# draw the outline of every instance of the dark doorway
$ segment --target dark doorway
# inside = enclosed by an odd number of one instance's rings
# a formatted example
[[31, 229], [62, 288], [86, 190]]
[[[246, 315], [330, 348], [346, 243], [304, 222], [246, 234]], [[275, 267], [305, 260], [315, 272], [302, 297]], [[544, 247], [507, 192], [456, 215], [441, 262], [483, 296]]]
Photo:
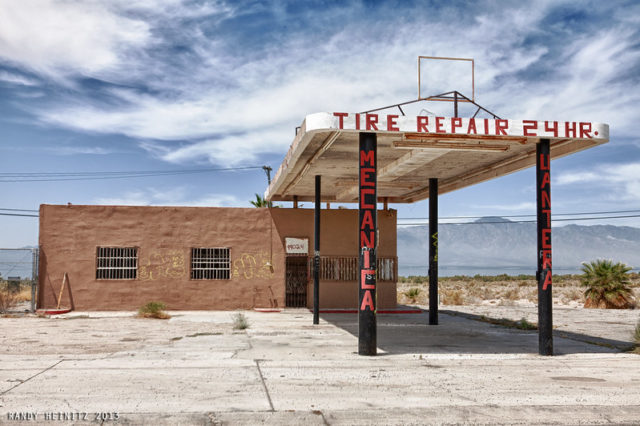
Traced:
[[286, 259], [286, 307], [307, 307], [307, 302], [308, 267], [308, 260], [307, 256], [288, 256]]

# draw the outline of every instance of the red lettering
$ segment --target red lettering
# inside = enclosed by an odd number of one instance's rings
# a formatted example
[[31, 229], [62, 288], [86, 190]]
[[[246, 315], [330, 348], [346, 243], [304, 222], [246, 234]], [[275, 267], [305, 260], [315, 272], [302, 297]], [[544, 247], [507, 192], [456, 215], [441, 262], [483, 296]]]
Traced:
[[590, 135], [591, 129], [591, 123], [585, 123], [581, 122], [579, 123], [580, 133], [580, 138], [592, 138], [591, 133]]
[[544, 189], [547, 185], [550, 185], [550, 179], [549, 172], [545, 172], [543, 175], [542, 181], [541, 184], [540, 189]]
[[[549, 209], [543, 209], [542, 212], [546, 217], [547, 221], [547, 227], [551, 228], [551, 214]], [[545, 202], [545, 197], [548, 203], [546, 207], [550, 207], [550, 202], [549, 197], [547, 192], [546, 191], [541, 194], [543, 194], [542, 199], [542, 204], [544, 208]]]
[[555, 121], [554, 121], [550, 123], [554, 123], [550, 126], [549, 124], [550, 122], [549, 121], [545, 121], [545, 132], [553, 132], [553, 136], [556, 137], [558, 137], [558, 123]]
[[356, 114], [355, 117], [356, 118], [355, 122], [356, 126], [355, 125], [356, 129], [356, 130], [360, 130], [360, 114]]
[[537, 130], [538, 123], [536, 121], [532, 120], [523, 120], [523, 124], [524, 136], [537, 136], [537, 132], [534, 131]]
[[547, 270], [546, 273], [545, 280], [543, 284], [543, 290], [547, 290], [547, 287], [552, 284], [552, 274], [551, 270]]
[[[373, 168], [366, 168], [362, 167], [361, 169], [360, 167], [360, 186], [375, 186], [375, 180], [367, 180], [371, 178], [371, 173], [375, 173], [375, 169]], [[369, 152], [373, 153], [373, 150]]]
[[362, 311], [366, 310], [367, 307], [369, 307], [369, 310], [373, 311], [374, 310], [373, 301], [371, 294], [371, 290], [366, 290], [365, 294], [364, 294], [360, 309]]
[[540, 154], [540, 169], [543, 170], [550, 170], [550, 156], [546, 154]]
[[544, 229], [541, 231], [542, 243], [542, 248], [545, 249], [551, 249], [551, 229]]
[[375, 289], [375, 284], [368, 284], [366, 283], [367, 275], [374, 276], [375, 276], [375, 270], [368, 269], [364, 269], [362, 270], [361, 271], [361, 288], [364, 289]]
[[369, 269], [370, 267], [370, 251], [365, 251], [364, 254], [364, 267], [365, 269]]
[[565, 122], [565, 137], [571, 137], [575, 138], [576, 136], [576, 123], [574, 122]]
[[368, 235], [365, 231], [361, 231], [360, 236], [360, 246], [363, 247], [367, 247], [373, 249], [374, 247], [374, 243], [375, 233], [374, 231], [370, 231]]
[[373, 209], [376, 207], [375, 204], [366, 204], [365, 199], [365, 195], [368, 194], [375, 195], [375, 189], [371, 188], [361, 188], [360, 191], [360, 208], [365, 209]]
[[395, 121], [398, 117], [398, 115], [387, 115], [387, 130], [390, 131], [399, 131], [399, 129], [397, 126], [397, 122]]
[[443, 123], [444, 117], [437, 117], [435, 118], [436, 124], [436, 133], [445, 133], [444, 126], [443, 128]]
[[360, 151], [360, 166], [364, 166], [368, 160], [370, 167], [375, 167], [375, 162], [374, 151], [372, 150], [370, 151]]
[[507, 135], [506, 130], [508, 127], [508, 120], [496, 119], [495, 122], [495, 134], [498, 135]]
[[470, 120], [469, 118], [469, 123], [467, 131], [467, 134], [477, 134], [476, 126], [474, 117], [473, 119], [472, 117]]
[[374, 229], [373, 217], [371, 211], [372, 210], [365, 210], [364, 212], [363, 219], [360, 226], [361, 230], [367, 229]]
[[346, 113], [334, 112], [333, 115], [338, 117], [339, 119], [339, 128], [342, 129], [343, 129], [343, 119], [348, 116], [348, 113]]
[[378, 130], [377, 126], [378, 120], [378, 115], [376, 114], [366, 114], [366, 130]]
[[453, 117], [455, 118], [451, 118], [451, 133], [456, 133], [456, 128], [461, 128], [462, 126], [462, 119], [457, 117]]
[[542, 250], [542, 269], [544, 270], [548, 268], [551, 269], [552, 265], [551, 250]]
[[484, 119], [484, 134], [487, 135], [489, 134], [489, 121], [488, 119]]
[[423, 132], [428, 133], [429, 131], [427, 127], [429, 121], [429, 117], [423, 116], [418, 116], [417, 119], [417, 132]]

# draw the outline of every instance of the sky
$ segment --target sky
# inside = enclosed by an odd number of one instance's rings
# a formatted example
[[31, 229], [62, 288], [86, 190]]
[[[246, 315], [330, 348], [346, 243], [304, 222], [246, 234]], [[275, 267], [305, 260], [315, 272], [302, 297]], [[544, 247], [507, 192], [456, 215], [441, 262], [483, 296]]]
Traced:
[[[551, 162], [553, 213], [640, 210], [640, 139], [637, 128], [640, 111], [640, 4], [636, 1], [484, 1], [470, 2], [352, 1], [293, 2], [157, 0], [65, 1], [61, 0], [0, 0], [0, 208], [37, 209], [40, 204], [96, 204], [223, 206], [250, 207], [249, 200], [265, 191], [268, 179], [260, 166], [278, 168], [305, 115], [323, 111], [357, 112], [417, 98], [417, 59], [418, 55], [475, 58], [475, 101], [504, 118], [603, 122], [610, 125], [610, 143]], [[530, 169], [440, 196], [440, 216], [522, 215], [535, 213], [535, 172]], [[469, 94], [469, 73], [440, 62], [423, 72], [422, 96], [443, 88]], [[38, 218], [0, 216], [0, 247], [19, 247], [38, 244]], [[50, 181], [51, 177], [15, 182], [15, 174], [103, 172], [166, 171], [166, 175], [116, 179]], [[424, 201], [407, 205], [392, 205], [401, 217], [427, 217], [429, 205]], [[424, 103], [417, 109], [452, 116], [451, 104]], [[640, 217], [580, 222], [640, 226]], [[242, 169], [190, 174], [168, 174], [173, 170], [246, 168]]]

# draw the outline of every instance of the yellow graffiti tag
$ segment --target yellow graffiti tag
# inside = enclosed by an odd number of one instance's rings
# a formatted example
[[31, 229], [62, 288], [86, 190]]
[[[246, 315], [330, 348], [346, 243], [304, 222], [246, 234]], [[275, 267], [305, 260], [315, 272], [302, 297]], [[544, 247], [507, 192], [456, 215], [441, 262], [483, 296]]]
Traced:
[[242, 253], [239, 258], [233, 259], [233, 265], [232, 278], [246, 279], [263, 278], [271, 278], [274, 276], [274, 272], [270, 264], [269, 258], [266, 252], [261, 252], [257, 253]]
[[179, 250], [156, 250], [151, 252], [147, 259], [146, 263], [140, 265], [139, 272], [139, 279], [152, 281], [162, 278], [181, 278], [185, 276], [187, 272], [184, 253]]

